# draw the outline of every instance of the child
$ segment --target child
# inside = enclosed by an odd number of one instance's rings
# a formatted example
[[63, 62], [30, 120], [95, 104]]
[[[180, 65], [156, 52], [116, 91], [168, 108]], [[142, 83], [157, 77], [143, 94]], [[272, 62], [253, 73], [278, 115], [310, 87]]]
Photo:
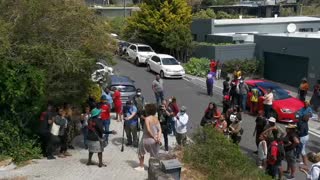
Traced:
[[88, 121], [91, 116], [91, 111], [90, 106], [86, 106], [85, 109], [85, 110], [84, 114], [81, 114], [81, 118], [82, 130], [84, 141], [85, 150], [86, 149], [88, 149], [87, 141], [88, 129]]
[[267, 152], [268, 154], [267, 149], [267, 143], [264, 136], [262, 136], [261, 135], [260, 140], [258, 147], [258, 165], [260, 169], [262, 169], [266, 168], [266, 164]]

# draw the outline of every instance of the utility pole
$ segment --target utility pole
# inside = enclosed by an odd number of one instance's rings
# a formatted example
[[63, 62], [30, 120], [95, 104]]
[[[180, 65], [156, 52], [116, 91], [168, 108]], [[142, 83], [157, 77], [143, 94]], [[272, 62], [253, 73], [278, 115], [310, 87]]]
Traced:
[[123, 0], [124, 14], [124, 19], [126, 16], [126, 0]]

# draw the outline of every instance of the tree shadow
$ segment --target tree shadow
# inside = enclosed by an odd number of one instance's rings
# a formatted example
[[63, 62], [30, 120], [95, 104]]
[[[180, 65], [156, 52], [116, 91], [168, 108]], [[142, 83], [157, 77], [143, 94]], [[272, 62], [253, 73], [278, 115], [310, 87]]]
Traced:
[[[78, 161], [82, 164], [87, 165], [88, 159], [81, 159]], [[98, 166], [98, 162], [96, 162], [92, 160], [92, 165], [94, 165]], [[91, 166], [91, 165], [90, 164], [90, 166]]]
[[[137, 159], [137, 161], [131, 160], [126, 160], [126, 162], [130, 167], [135, 168], [139, 166], [139, 163]], [[144, 165], [144, 168], [145, 170], [148, 169], [148, 166]]]

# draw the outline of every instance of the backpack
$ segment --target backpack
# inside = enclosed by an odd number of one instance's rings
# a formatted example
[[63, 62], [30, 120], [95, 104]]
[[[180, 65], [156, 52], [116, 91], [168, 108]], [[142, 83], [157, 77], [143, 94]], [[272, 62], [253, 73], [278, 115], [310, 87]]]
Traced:
[[136, 105], [138, 112], [142, 112], [144, 108], [144, 99], [141, 95], [141, 97], [136, 97], [138, 96], [134, 97], [134, 104]]
[[[278, 150], [277, 162], [278, 161], [280, 160], [281, 161], [285, 159], [285, 151], [283, 142], [278, 142], [277, 148]], [[271, 144], [268, 148], [268, 159], [270, 155], [271, 157], [271, 150], [272, 146], [276, 146]]]
[[[316, 165], [313, 165], [310, 171], [311, 173], [314, 167], [317, 167], [319, 170], [320, 168], [320, 166]], [[318, 179], [319, 180], [320, 180], [320, 174], [319, 172]]]

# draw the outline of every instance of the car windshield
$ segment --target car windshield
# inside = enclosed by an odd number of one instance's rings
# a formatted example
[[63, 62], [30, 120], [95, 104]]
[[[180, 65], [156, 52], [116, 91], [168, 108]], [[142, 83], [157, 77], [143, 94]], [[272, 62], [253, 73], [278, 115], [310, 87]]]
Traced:
[[281, 88], [274, 88], [272, 91], [274, 96], [274, 100], [280, 100], [287, 99], [291, 97], [288, 92]]
[[136, 90], [137, 89], [133, 86], [129, 85], [116, 85], [111, 87], [112, 90], [112, 87], [116, 87], [120, 92], [135, 92]]
[[162, 58], [162, 61], [163, 65], [178, 65], [179, 64], [177, 60], [173, 58]]
[[150, 48], [152, 47], [146, 46], [138, 46], [138, 51], [141, 52], [152, 52], [154, 51]]

